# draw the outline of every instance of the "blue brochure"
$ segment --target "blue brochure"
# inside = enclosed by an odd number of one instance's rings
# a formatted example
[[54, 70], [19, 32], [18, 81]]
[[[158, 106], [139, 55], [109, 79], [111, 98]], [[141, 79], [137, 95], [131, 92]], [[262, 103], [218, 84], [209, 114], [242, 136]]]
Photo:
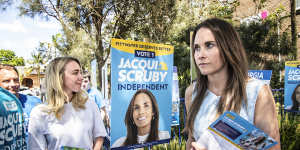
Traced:
[[238, 149], [264, 150], [269, 148], [277, 144], [277, 142], [261, 130], [256, 127], [240, 116], [233, 112], [225, 112], [224, 114], [220, 116], [217, 120], [210, 125], [208, 129], [211, 131], [213, 135], [217, 137], [222, 140], [217, 140], [221, 146], [231, 143], [233, 147], [235, 147]]
[[86, 149], [73, 147], [66, 146], [62, 146], [60, 150], [84, 150]]

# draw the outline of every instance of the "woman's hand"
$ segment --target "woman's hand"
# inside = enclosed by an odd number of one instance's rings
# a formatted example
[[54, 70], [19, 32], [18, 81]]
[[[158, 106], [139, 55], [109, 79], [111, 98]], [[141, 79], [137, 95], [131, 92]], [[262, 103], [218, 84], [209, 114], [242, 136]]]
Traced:
[[207, 149], [201, 146], [196, 142], [192, 142], [191, 145], [191, 150], [205, 150]]

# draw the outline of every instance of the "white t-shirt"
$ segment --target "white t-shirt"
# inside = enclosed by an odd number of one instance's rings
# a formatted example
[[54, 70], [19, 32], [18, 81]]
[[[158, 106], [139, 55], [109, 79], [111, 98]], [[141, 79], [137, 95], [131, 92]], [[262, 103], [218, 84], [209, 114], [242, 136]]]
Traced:
[[99, 109], [97, 107], [96, 103], [92, 100], [88, 100], [85, 104], [85, 109], [81, 109], [77, 110], [72, 106], [72, 102], [64, 105], [64, 113], [61, 120], [56, 119], [55, 114], [49, 114], [41, 110], [46, 104], [41, 104], [33, 109], [30, 115], [30, 118], [28, 130], [29, 134], [28, 139], [28, 143], [29, 149], [40, 150], [46, 150], [44, 149], [52, 150], [57, 150], [64, 146], [74, 147], [88, 149], [92, 149], [94, 139], [98, 137], [106, 137], [106, 131], [100, 115]]
[[[113, 144], [111, 148], [113, 148], [123, 146], [124, 143], [126, 139], [126, 137], [122, 137], [118, 139], [113, 143]], [[159, 140], [168, 139], [170, 138], [170, 135], [168, 131], [159, 131]], [[147, 139], [149, 135], [150, 134], [145, 134], [147, 135], [139, 136], [138, 137], [138, 143], [140, 144], [145, 143], [145, 142]]]

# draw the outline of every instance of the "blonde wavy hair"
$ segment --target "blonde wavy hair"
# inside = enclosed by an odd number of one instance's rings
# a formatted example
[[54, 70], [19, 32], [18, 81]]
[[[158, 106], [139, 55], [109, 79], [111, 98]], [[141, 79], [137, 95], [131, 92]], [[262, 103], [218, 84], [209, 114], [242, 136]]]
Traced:
[[[81, 66], [79, 61], [75, 58], [71, 57], [58, 57], [51, 61], [46, 70], [46, 78], [45, 76], [46, 82], [45, 81], [46, 87], [47, 92], [46, 90], [47, 95], [46, 100], [46, 107], [45, 111], [49, 113], [54, 113], [56, 118], [60, 120], [64, 112], [64, 105], [68, 97], [66, 92], [65, 92], [63, 88], [65, 67], [69, 62], [74, 61], [80, 65], [78, 66]], [[74, 93], [74, 94], [71, 100], [73, 106], [76, 110], [81, 109], [85, 109], [85, 104], [88, 99], [87, 93], [82, 90], [78, 92]]]

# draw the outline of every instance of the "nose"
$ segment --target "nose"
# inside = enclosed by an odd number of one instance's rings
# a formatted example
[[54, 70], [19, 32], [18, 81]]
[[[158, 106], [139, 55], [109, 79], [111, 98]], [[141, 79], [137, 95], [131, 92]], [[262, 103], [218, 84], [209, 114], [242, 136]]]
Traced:
[[194, 57], [196, 58], [194, 59], [201, 59], [199, 60], [206, 59], [207, 58], [205, 50], [201, 50], [199, 51], [195, 51]]
[[140, 108], [138, 113], [141, 114], [143, 114], [145, 112], [145, 108], [141, 107], [143, 108]]
[[82, 81], [83, 79], [83, 77], [82, 73], [79, 73], [78, 78], [78, 80]]

